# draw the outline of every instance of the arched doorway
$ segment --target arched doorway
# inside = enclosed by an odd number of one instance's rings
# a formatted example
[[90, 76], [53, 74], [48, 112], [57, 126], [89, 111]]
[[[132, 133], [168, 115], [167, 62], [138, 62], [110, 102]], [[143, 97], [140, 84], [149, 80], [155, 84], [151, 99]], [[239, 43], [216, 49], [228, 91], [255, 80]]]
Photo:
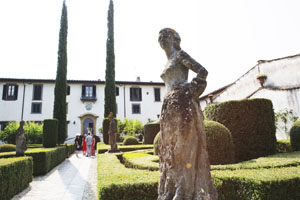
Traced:
[[88, 131], [89, 130], [91, 131], [93, 135], [96, 135], [96, 124], [98, 116], [91, 114], [86, 114], [78, 117], [81, 119], [81, 134], [86, 134]]
[[94, 123], [93, 119], [92, 119], [88, 117], [89, 118], [86, 118], [83, 122], [83, 134], [87, 134], [89, 131], [93, 132], [94, 127]]

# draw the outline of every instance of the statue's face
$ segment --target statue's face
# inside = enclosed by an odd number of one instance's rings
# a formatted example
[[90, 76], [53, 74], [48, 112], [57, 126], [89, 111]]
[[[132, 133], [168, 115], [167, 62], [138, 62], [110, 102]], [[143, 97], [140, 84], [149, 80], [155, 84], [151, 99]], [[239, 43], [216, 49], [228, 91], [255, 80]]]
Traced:
[[159, 39], [158, 40], [160, 44], [161, 48], [165, 50], [172, 47], [173, 45], [174, 39], [171, 33], [167, 32], [163, 32], [159, 35]]

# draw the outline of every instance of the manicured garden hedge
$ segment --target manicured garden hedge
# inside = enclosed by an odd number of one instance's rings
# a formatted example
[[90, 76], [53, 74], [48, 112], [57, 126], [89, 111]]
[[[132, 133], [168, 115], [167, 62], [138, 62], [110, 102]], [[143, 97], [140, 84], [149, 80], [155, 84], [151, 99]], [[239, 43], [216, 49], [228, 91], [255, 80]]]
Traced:
[[291, 147], [293, 151], [300, 151], [300, 118], [295, 122], [294, 122], [291, 128], [290, 133], [290, 137]]
[[159, 170], [158, 157], [159, 156], [151, 155], [150, 155], [146, 153], [137, 153], [127, 152], [122, 155], [122, 161], [127, 168], [145, 169], [148, 170], [153, 171], [157, 171]]
[[58, 120], [56, 119], [46, 119], [44, 120], [43, 133], [43, 146], [46, 147], [55, 147], [58, 141]]
[[214, 179], [214, 184], [216, 185], [219, 196], [219, 200], [246, 200], [250, 199], [257, 200], [294, 200], [299, 199], [300, 195], [300, 166], [295, 167], [275, 168], [266, 169], [242, 170], [228, 170], [222, 171], [218, 170], [212, 171], [212, 176]]
[[[300, 198], [300, 152], [294, 152], [292, 153], [280, 154], [245, 162], [246, 164], [240, 163], [240, 166], [232, 167], [234, 165], [226, 165], [231, 166], [226, 169], [219, 170], [215, 169], [211, 172], [219, 195], [219, 200], [244, 200], [249, 199], [258, 200], [295, 200]], [[120, 199], [124, 200], [139, 199], [157, 199], [157, 190], [159, 175], [159, 171], [153, 171], [125, 168], [120, 162], [114, 154], [102, 154], [98, 156], [98, 192], [100, 200]], [[138, 158], [142, 158], [148, 157], [141, 154], [138, 156], [132, 155], [128, 152], [126, 156], [129, 159]], [[294, 161], [299, 162], [290, 165]]]
[[7, 200], [12, 198], [12, 197], [20, 192], [26, 188], [32, 180], [33, 165], [33, 161], [31, 157], [20, 157], [16, 158], [12, 158], [0, 159], [0, 199], [3, 200]]
[[[33, 174], [34, 176], [43, 175], [50, 171], [52, 169], [60, 163], [65, 160], [67, 153], [66, 147], [64, 146], [58, 146], [60, 147], [50, 148], [37, 148], [29, 150], [25, 152], [25, 155], [33, 158]], [[15, 152], [10, 152], [6, 153], [0, 153], [0, 158], [4, 158], [15, 157]]]
[[154, 140], [155, 137], [160, 130], [160, 121], [158, 120], [154, 122], [151, 122], [147, 124], [144, 125], [144, 144], [153, 144]]
[[[123, 152], [133, 151], [137, 150], [146, 149], [152, 149], [153, 147], [154, 146], [150, 144], [146, 145], [125, 145], [125, 146], [118, 143], [118, 149]], [[108, 151], [109, 148], [110, 150], [110, 145], [107, 145], [102, 143], [98, 143], [97, 146], [97, 150], [99, 154], [104, 153]]]
[[1, 145], [0, 146], [0, 152], [7, 152], [16, 151], [16, 145], [10, 144], [3, 144]]
[[271, 101], [266, 99], [245, 99], [247, 100], [235, 101], [229, 101], [210, 105], [205, 108], [205, 118], [208, 120], [216, 121], [226, 126], [230, 130], [235, 148], [235, 158], [236, 162], [247, 160], [263, 156], [274, 154], [276, 151], [276, 146], [275, 127], [273, 106]]
[[292, 152], [291, 143], [290, 145], [290, 140], [277, 140], [276, 147], [276, 152], [279, 153]]
[[114, 154], [98, 154], [98, 182], [97, 187], [98, 199], [103, 200], [131, 200], [135, 199], [144, 200], [150, 200], [157, 199], [157, 192], [159, 175], [159, 171], [154, 171], [142, 170], [126, 168], [120, 162]]
[[211, 165], [222, 164], [234, 163], [234, 146], [232, 140], [231, 133], [228, 128], [227, 129], [224, 125], [214, 121], [204, 120], [204, 124], [206, 136], [207, 149], [209, 160]]

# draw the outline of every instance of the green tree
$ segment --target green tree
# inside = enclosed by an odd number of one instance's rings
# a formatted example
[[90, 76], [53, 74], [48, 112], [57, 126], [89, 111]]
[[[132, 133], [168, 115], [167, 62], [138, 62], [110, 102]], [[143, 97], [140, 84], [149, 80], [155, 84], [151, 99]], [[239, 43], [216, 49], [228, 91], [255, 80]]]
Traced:
[[68, 28], [67, 9], [66, 5], [64, 0], [62, 11], [60, 24], [59, 41], [58, 54], [57, 71], [55, 85], [55, 90], [54, 92], [55, 96], [54, 103], [53, 118], [56, 118], [58, 121], [58, 144], [60, 144], [64, 143], [64, 142], [67, 137], [67, 132], [66, 125], [67, 127], [66, 118], [66, 103], [67, 81], [67, 32]]
[[108, 22], [107, 24], [108, 28], [108, 32], [106, 44], [106, 49], [107, 53], [106, 58], [106, 66], [105, 87], [105, 98], [104, 113], [104, 117], [108, 116], [110, 112], [113, 112], [114, 117], [116, 117], [116, 99], [115, 78], [115, 64], [114, 43], [114, 14], [113, 1], [111, 0], [110, 1], [108, 12], [108, 18], [107, 16]]

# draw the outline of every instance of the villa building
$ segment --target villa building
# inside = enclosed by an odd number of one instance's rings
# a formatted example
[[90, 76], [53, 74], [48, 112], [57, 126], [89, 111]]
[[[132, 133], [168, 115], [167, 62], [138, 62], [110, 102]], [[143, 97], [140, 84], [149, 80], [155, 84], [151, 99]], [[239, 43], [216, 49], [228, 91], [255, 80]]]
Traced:
[[[247, 98], [264, 98], [272, 100], [274, 112], [279, 112], [284, 109], [291, 110], [295, 116], [300, 117], [300, 54], [271, 60], [259, 60], [257, 64], [233, 83], [219, 89], [200, 98], [200, 103], [202, 108], [209, 104], [222, 102], [232, 100], [239, 100]], [[276, 133], [277, 139], [284, 139], [288, 138], [285, 131], [279, 128]], [[289, 129], [291, 122], [287, 124], [281, 124], [281, 127], [285, 126]]]
[[[2, 131], [9, 121], [18, 121], [22, 120], [27, 121], [41, 122], [45, 119], [53, 118], [54, 92], [55, 80], [45, 79], [26, 79], [0, 78], [0, 96], [2, 96], [0, 103], [0, 127]], [[67, 124], [68, 138], [72, 138], [78, 133], [85, 133], [89, 127], [94, 134], [98, 134], [98, 130], [102, 127], [102, 123], [104, 116], [104, 95], [105, 81], [96, 80], [68, 80], [67, 101]], [[150, 120], [156, 120], [160, 113], [164, 94], [165, 94], [165, 85], [161, 82], [142, 82], [138, 80], [134, 82], [116, 81], [116, 86], [117, 118], [121, 120], [125, 118], [132, 119], [138, 119], [144, 123]]]

